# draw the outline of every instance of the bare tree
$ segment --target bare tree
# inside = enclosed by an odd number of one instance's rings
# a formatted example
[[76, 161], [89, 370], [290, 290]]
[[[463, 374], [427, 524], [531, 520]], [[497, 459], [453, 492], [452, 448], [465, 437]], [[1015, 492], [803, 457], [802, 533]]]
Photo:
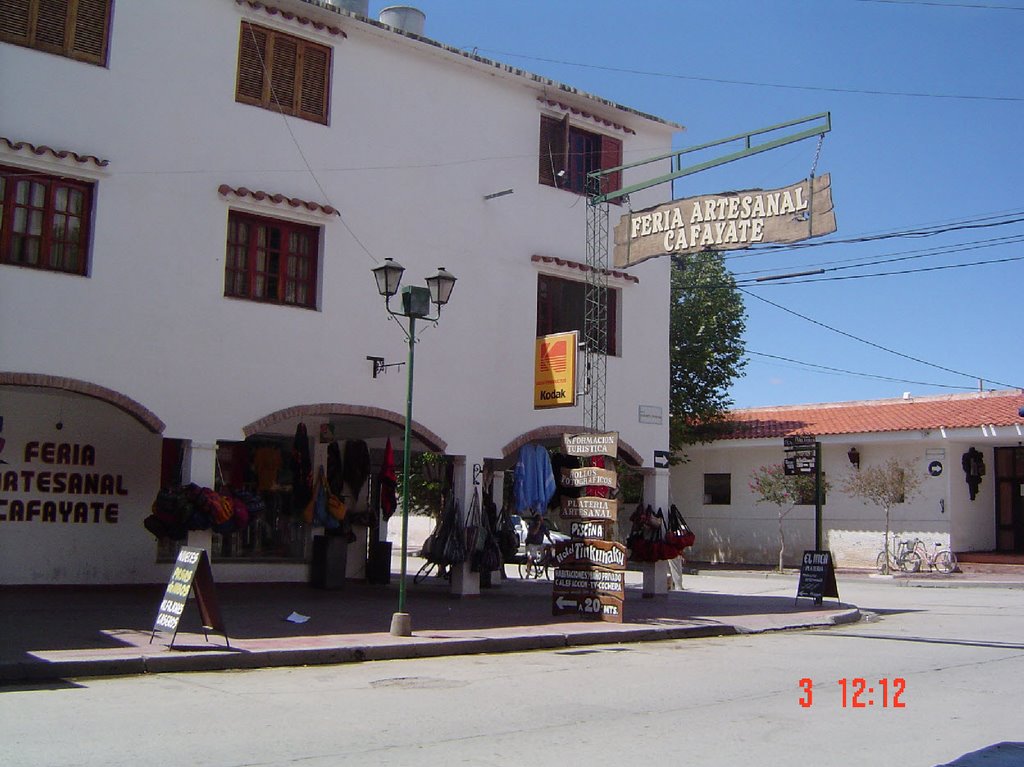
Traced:
[[[784, 520], [797, 504], [809, 502], [813, 503], [816, 483], [813, 475], [786, 475], [781, 464], [763, 465], [752, 473], [749, 486], [752, 492], [757, 498], [758, 503], [764, 502], [776, 505], [778, 510], [778, 528], [780, 545], [778, 559], [778, 570], [782, 573], [785, 544]], [[827, 482], [823, 481], [822, 493], [827, 492]]]
[[[852, 470], [845, 479], [842, 486], [843, 492], [883, 509], [885, 514], [884, 551], [888, 553], [891, 523], [891, 508], [910, 499], [918, 492], [923, 480], [915, 471], [911, 463], [890, 457], [885, 463]], [[884, 558], [883, 574], [889, 574], [889, 558], [887, 554]]]

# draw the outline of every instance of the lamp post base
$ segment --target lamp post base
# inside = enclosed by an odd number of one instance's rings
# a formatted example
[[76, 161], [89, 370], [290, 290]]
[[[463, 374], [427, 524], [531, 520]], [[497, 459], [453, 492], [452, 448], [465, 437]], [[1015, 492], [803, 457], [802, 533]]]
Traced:
[[408, 637], [412, 636], [411, 617], [409, 613], [397, 612], [393, 614], [390, 629], [390, 634], [394, 636]]

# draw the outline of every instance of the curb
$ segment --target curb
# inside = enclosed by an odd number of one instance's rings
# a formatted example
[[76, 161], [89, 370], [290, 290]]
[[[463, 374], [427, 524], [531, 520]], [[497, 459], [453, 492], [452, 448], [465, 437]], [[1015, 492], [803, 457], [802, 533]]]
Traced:
[[0, 664], [0, 684], [7, 685], [18, 682], [47, 682], [76, 678], [142, 675], [160, 673], [201, 672], [324, 665], [479, 654], [493, 654], [557, 649], [602, 644], [619, 644], [688, 639], [818, 628], [860, 621], [861, 613], [855, 606], [819, 620], [768, 628], [741, 628], [726, 624], [671, 626], [644, 625], [623, 629], [602, 629], [574, 632], [550, 631], [504, 636], [436, 637], [411, 637], [415, 641], [353, 644], [349, 646], [251, 649], [235, 648], [194, 651], [170, 651], [163, 653]]

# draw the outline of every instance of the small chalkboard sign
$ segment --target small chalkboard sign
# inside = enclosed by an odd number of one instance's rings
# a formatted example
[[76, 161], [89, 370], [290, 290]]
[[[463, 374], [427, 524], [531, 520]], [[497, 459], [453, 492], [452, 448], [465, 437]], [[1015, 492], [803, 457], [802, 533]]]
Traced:
[[179, 623], [190, 593], [194, 594], [207, 641], [209, 631], [216, 631], [224, 635], [226, 646], [230, 646], [216, 597], [211, 566], [205, 549], [183, 546], [179, 551], [174, 567], [162, 600], [150, 639], [150, 644], [158, 631], [172, 632], [171, 647], [177, 634]]
[[800, 575], [796, 599], [803, 597], [814, 599], [816, 604], [821, 604], [824, 596], [839, 598], [831, 552], [810, 550], [804, 552], [801, 564]]

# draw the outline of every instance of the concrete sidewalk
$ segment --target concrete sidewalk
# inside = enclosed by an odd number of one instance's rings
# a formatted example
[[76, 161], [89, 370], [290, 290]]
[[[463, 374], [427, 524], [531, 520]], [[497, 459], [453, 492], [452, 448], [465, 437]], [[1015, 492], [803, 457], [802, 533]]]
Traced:
[[[795, 584], [782, 581], [767, 594], [701, 591], [701, 576], [685, 577], [685, 590], [645, 599], [642, 595], [639, 572], [628, 572], [624, 623], [618, 624], [553, 617], [551, 581], [521, 581], [510, 566], [508, 578], [476, 597], [452, 598], [446, 582], [433, 577], [416, 586], [409, 577], [406, 607], [412, 620], [413, 637], [393, 637], [388, 630], [398, 602], [397, 575], [388, 586], [349, 582], [341, 590], [325, 591], [302, 584], [216, 584], [216, 593], [228, 636], [203, 635], [197, 607], [188, 605], [172, 648], [169, 634], [150, 635], [165, 586], [94, 588], [11, 588], [0, 590], [0, 683], [55, 680], [75, 677], [324, 664], [461, 654], [506, 652], [596, 644], [648, 641], [827, 626], [859, 620], [858, 608], [828, 599], [821, 605], [795, 597]], [[295, 612], [310, 619], [296, 624], [286, 619]]]

